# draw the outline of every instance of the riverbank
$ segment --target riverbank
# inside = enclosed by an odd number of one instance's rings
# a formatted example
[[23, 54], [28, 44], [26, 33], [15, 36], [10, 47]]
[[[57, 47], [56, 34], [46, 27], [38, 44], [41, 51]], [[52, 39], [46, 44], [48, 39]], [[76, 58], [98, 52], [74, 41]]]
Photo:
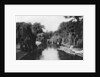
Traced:
[[83, 57], [83, 50], [81, 50], [78, 48], [68, 48], [63, 46], [59, 46], [61, 47], [57, 48], [57, 50], [61, 50], [69, 54], [76, 55], [82, 57]]

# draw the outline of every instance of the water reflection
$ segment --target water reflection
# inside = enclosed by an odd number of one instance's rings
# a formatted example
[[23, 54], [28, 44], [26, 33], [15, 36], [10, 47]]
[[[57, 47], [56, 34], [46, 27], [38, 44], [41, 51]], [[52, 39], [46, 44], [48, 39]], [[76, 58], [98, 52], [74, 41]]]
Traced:
[[41, 56], [40, 59], [41, 60], [59, 60], [59, 57], [57, 49], [53, 47], [49, 47], [47, 48], [43, 51]]
[[29, 53], [25, 56], [20, 59], [21, 60], [83, 60], [83, 57], [82, 57], [75, 55], [70, 54], [65, 52], [66, 51], [59, 50], [59, 47], [57, 45], [53, 45], [40, 44], [40, 45], [36, 47], [38, 48], [36, 48], [30, 53]]

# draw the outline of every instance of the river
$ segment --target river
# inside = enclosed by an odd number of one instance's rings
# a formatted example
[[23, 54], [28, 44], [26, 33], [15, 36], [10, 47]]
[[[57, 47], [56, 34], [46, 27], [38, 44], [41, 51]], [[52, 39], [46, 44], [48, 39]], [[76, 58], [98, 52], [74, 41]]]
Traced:
[[47, 48], [43, 51], [41, 57], [40, 55], [40, 60], [59, 60], [59, 55], [57, 49], [52, 48], [48, 47], [50, 48]]
[[[66, 51], [59, 50], [58, 47], [52, 46], [48, 46], [44, 44], [42, 44], [40, 45], [30, 53], [29, 53], [20, 59], [21, 60], [83, 60], [83, 57], [82, 57], [75, 55], [70, 54], [65, 52]], [[46, 46], [43, 46], [44, 45]]]

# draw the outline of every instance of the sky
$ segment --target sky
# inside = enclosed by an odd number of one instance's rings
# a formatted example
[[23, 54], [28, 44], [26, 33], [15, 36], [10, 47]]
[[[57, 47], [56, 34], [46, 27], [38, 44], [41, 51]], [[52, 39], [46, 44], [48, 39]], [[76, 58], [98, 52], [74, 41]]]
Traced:
[[65, 21], [69, 21], [71, 19], [67, 19], [63, 16], [16, 16], [16, 22], [31, 22], [33, 25], [35, 22], [39, 22], [40, 24], [45, 26], [44, 32], [45, 31], [56, 31], [58, 28], [61, 22]]

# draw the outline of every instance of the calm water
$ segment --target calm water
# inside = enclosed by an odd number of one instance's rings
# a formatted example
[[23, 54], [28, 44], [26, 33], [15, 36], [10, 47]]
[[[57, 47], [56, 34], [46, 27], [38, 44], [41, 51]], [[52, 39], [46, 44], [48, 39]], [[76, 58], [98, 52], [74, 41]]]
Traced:
[[41, 60], [83, 60], [83, 57], [82, 57], [75, 55], [69, 54], [64, 51], [60, 50], [56, 50], [58, 49], [53, 47], [49, 47], [45, 49], [44, 49], [41, 54], [40, 59]]
[[59, 55], [57, 49], [53, 48], [54, 47], [50, 48], [51, 47], [47, 48], [43, 51], [42, 52], [42, 56], [41, 54], [40, 60], [59, 60]]
[[45, 46], [43, 44], [39, 45], [32, 53], [29, 53], [20, 59], [21, 60], [83, 60], [83, 57], [82, 57], [75, 55], [69, 54], [64, 51], [60, 50], [57, 50], [58, 47], [54, 46], [55, 45], [51, 46]]

